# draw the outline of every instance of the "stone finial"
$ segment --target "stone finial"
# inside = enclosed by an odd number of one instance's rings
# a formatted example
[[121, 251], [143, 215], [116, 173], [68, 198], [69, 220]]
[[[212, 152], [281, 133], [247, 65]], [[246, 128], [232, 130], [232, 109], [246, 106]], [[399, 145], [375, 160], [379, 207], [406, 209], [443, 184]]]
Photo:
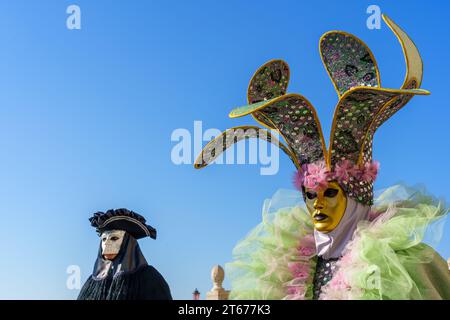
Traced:
[[213, 286], [212, 291], [216, 291], [222, 289], [222, 282], [223, 284], [225, 274], [223, 268], [219, 265], [217, 265], [213, 267], [211, 271], [211, 279], [213, 283]]
[[225, 274], [224, 269], [219, 265], [217, 265], [212, 268], [211, 273], [211, 279], [213, 283], [213, 288], [207, 294], [207, 300], [228, 300], [229, 292], [222, 287], [222, 284], [224, 280]]

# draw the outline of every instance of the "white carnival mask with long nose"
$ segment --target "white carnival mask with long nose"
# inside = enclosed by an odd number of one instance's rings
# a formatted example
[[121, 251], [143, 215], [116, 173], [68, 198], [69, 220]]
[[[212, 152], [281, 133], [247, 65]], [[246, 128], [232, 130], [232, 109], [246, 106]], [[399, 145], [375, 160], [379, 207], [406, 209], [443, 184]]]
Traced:
[[113, 260], [119, 254], [125, 235], [125, 231], [121, 230], [110, 230], [104, 231], [101, 235], [101, 239], [102, 255], [105, 259], [109, 260]]

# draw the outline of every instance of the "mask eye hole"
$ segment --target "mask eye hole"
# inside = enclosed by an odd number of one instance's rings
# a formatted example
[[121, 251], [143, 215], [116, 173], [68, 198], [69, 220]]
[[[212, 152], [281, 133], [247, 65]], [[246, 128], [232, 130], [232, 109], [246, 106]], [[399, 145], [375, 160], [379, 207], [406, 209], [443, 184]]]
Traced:
[[314, 192], [308, 192], [310, 191], [306, 192], [306, 197], [311, 200], [317, 197], [317, 194]]
[[338, 194], [339, 190], [337, 189], [331, 188], [329, 188], [325, 190], [324, 195], [326, 197], [330, 197], [330, 198], [334, 197]]
[[112, 241], [116, 241], [119, 240], [119, 237], [115, 236], [112, 236], [111, 239]]

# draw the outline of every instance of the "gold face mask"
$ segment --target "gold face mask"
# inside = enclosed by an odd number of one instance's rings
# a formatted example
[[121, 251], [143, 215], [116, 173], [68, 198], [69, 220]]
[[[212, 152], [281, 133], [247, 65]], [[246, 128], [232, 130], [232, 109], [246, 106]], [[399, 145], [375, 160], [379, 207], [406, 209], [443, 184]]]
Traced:
[[305, 200], [307, 208], [312, 217], [315, 229], [321, 232], [327, 233], [335, 229], [341, 220], [345, 212], [347, 204], [347, 199], [344, 192], [337, 182], [332, 181], [328, 183], [327, 187], [318, 191], [306, 188], [305, 193]]

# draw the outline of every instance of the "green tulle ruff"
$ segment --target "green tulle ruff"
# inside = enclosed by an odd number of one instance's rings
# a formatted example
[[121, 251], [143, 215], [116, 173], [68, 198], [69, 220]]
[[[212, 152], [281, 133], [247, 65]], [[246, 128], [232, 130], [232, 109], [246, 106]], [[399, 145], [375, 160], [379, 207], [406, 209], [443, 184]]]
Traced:
[[[430, 247], [422, 241], [435, 245], [442, 235], [443, 219], [449, 211], [443, 202], [435, 199], [418, 189], [397, 185], [385, 190], [376, 198], [371, 211], [371, 220], [360, 223], [352, 239], [346, 247], [331, 281], [323, 288], [320, 299], [450, 299], [450, 275], [445, 261]], [[234, 261], [226, 265], [227, 276], [231, 281], [231, 299], [310, 299], [312, 295], [312, 281], [315, 270], [316, 256], [307, 251], [302, 251], [302, 243], [313, 234], [313, 225], [298, 192], [282, 190], [275, 194], [273, 198], [265, 201], [262, 222], [237, 244], [233, 252]]]
[[[272, 199], [265, 201], [263, 209], [262, 222], [251, 231], [233, 250], [234, 262], [226, 264], [226, 273], [232, 284], [230, 299], [271, 300], [284, 299], [288, 294], [289, 282], [294, 279], [288, 264], [303, 260], [297, 248], [304, 238], [313, 234], [312, 222], [306, 210], [299, 205], [300, 198], [297, 191], [279, 190]], [[305, 297], [312, 297], [312, 281], [315, 268], [315, 258], [311, 256], [306, 261], [309, 267], [309, 276], [305, 284]], [[284, 202], [288, 202], [287, 206], [283, 207]]]

